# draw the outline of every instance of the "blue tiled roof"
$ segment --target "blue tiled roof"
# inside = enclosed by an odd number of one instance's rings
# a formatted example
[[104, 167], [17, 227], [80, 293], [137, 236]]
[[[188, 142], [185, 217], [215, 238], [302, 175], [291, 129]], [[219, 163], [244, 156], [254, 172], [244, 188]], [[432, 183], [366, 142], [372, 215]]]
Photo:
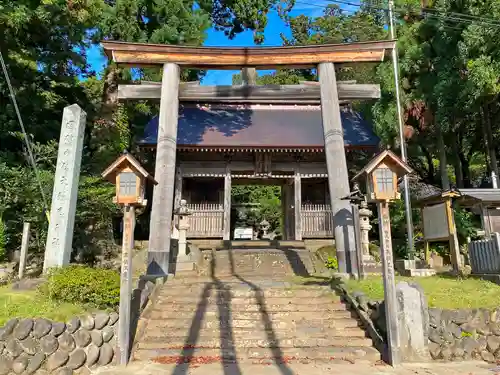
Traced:
[[[275, 106], [263, 105], [249, 108], [235, 107], [217, 107], [189, 106], [181, 105], [179, 111], [178, 133], [177, 142], [181, 146], [230, 147], [324, 147], [321, 111], [317, 107], [307, 106]], [[379, 140], [372, 130], [371, 125], [364, 120], [359, 113], [344, 109], [341, 113], [345, 146], [371, 147], [379, 145]], [[154, 117], [146, 126], [144, 137], [138, 141], [140, 145], [153, 145], [157, 144], [158, 126], [158, 117]]]

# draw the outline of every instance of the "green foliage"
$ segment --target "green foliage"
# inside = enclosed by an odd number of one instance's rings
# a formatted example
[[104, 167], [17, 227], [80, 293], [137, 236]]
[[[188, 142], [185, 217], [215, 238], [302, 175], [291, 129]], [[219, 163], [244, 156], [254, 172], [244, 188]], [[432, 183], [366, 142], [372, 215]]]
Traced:
[[235, 204], [239, 204], [252, 203], [256, 204], [255, 209], [248, 211], [246, 221], [255, 225], [257, 225], [264, 219], [268, 221], [270, 225], [270, 231], [279, 231], [281, 227], [281, 218], [282, 214], [281, 209], [281, 201], [280, 199], [281, 191], [279, 186], [268, 186], [246, 185], [236, 185], [232, 187], [232, 199]]
[[377, 263], [381, 261], [381, 250], [379, 245], [371, 242], [369, 245], [369, 253]]
[[338, 270], [338, 262], [337, 258], [333, 256], [329, 256], [326, 262], [325, 261], [325, 266], [327, 269], [334, 270]]
[[5, 260], [7, 255], [6, 242], [6, 236], [5, 225], [1, 216], [0, 217], [0, 261], [1, 261]]
[[120, 295], [120, 276], [117, 271], [99, 268], [92, 268], [76, 265], [50, 270], [46, 283], [40, 287], [40, 292], [52, 300], [62, 303], [68, 303], [86, 305], [101, 309], [118, 307]]
[[453, 208], [453, 210], [459, 243], [465, 243], [468, 237], [475, 238], [476, 232], [480, 227], [480, 223], [478, 218], [472, 213], [458, 206]]

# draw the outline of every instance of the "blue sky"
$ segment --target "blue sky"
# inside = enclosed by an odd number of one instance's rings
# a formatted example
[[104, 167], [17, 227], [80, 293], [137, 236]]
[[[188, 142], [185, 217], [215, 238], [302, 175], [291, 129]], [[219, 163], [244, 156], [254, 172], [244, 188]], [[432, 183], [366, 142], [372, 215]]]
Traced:
[[[223, 33], [212, 29], [208, 31], [206, 40], [204, 45], [209, 46], [254, 46], [253, 35], [250, 31], [238, 34], [233, 40], [229, 40]], [[268, 24], [265, 30], [265, 39], [264, 46], [282, 46], [282, 41], [280, 36], [281, 32], [290, 37], [290, 31], [276, 12], [270, 12], [268, 20]], [[291, 15], [296, 16], [302, 14], [314, 17], [321, 16], [326, 5], [332, 2], [327, 0], [297, 0]], [[232, 75], [239, 71], [229, 71], [208, 71], [202, 83], [205, 85], [230, 85], [232, 82]], [[97, 73], [101, 72], [106, 63], [106, 58], [102, 55], [100, 46], [94, 46], [87, 51], [88, 59], [92, 69]], [[259, 71], [261, 75], [270, 71]]]

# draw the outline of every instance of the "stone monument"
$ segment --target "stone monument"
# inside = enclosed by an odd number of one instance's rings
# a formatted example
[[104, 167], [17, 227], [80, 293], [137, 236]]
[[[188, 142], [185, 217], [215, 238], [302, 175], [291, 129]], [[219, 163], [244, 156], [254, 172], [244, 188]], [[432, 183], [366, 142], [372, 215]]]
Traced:
[[396, 289], [398, 312], [397, 312], [400, 340], [400, 353], [402, 362], [422, 362], [430, 359], [428, 344], [428, 333], [429, 321], [428, 308], [424, 293], [418, 284], [403, 282], [396, 284]]
[[86, 117], [86, 113], [76, 104], [64, 108], [60, 136], [56, 171], [55, 176], [49, 225], [44, 262], [44, 271], [50, 268], [64, 266], [69, 264], [72, 250], [72, 243], [81, 163]]

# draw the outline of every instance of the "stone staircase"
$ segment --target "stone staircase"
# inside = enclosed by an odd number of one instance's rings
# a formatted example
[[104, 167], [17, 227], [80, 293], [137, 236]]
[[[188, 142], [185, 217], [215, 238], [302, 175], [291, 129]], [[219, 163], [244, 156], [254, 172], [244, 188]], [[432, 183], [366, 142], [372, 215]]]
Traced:
[[310, 278], [310, 285], [302, 285], [295, 281], [293, 267], [285, 264], [291, 258], [282, 253], [274, 253], [273, 272], [269, 272], [269, 265], [264, 266], [255, 259], [269, 258], [270, 253], [249, 256], [252, 252], [231, 250], [227, 253], [215, 252], [210, 259], [211, 276], [193, 274], [169, 280], [158, 293], [153, 304], [141, 318], [142, 332], [134, 347], [133, 360], [151, 360], [163, 363], [200, 362], [198, 358], [203, 358], [203, 362], [267, 361], [285, 363], [291, 360], [316, 360], [376, 361], [380, 359], [380, 354], [372, 345], [371, 339], [367, 338], [358, 321], [327, 285], [318, 285], [317, 279]]

